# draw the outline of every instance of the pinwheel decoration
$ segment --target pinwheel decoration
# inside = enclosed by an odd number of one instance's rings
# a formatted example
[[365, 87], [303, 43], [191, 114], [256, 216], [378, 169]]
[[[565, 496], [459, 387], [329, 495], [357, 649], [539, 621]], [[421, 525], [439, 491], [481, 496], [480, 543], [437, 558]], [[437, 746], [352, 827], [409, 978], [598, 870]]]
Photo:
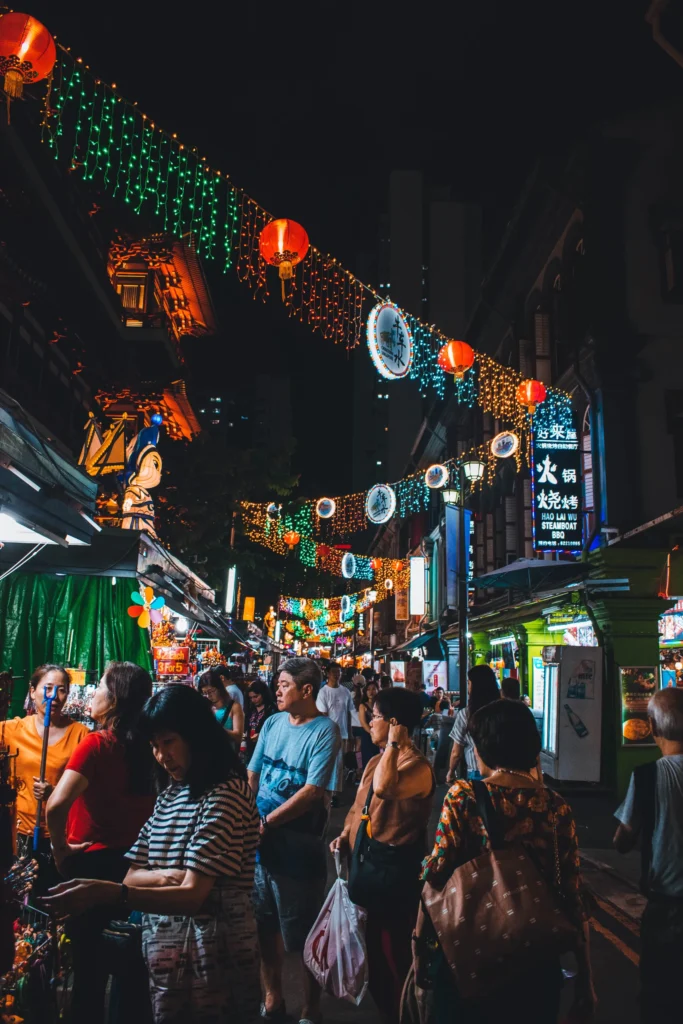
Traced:
[[154, 597], [154, 590], [148, 586], [143, 588], [141, 592], [134, 591], [131, 595], [132, 605], [127, 610], [129, 617], [136, 618], [139, 628], [148, 628], [151, 623], [158, 624], [162, 618], [161, 610], [165, 604], [165, 598], [161, 596]]

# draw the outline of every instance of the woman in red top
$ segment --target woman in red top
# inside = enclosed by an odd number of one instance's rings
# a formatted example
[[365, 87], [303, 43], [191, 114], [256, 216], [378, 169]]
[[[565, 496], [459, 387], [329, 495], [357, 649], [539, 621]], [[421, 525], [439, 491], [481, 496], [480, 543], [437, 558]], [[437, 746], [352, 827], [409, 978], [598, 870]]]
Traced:
[[[149, 745], [138, 733], [137, 722], [143, 706], [152, 693], [152, 682], [149, 674], [136, 664], [115, 662], [108, 665], [92, 700], [91, 715], [97, 724], [97, 730], [84, 739], [72, 756], [48, 803], [47, 818], [56, 865], [65, 878], [81, 877], [121, 882], [129, 869], [125, 856], [154, 809], [153, 759]], [[76, 1024], [99, 1024], [103, 1019], [107, 975], [100, 943], [101, 932], [117, 914], [117, 907], [99, 908], [70, 922], [74, 967], [71, 1020]]]

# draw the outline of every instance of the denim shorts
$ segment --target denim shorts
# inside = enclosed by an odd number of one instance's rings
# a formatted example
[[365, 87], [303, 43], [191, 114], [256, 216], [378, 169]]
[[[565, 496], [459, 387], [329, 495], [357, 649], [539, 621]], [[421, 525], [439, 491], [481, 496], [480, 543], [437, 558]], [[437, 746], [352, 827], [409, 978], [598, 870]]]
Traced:
[[256, 863], [252, 897], [255, 917], [259, 927], [282, 933], [285, 951], [290, 952], [301, 952], [323, 905], [326, 888], [326, 878], [295, 878], [272, 872], [260, 863]]

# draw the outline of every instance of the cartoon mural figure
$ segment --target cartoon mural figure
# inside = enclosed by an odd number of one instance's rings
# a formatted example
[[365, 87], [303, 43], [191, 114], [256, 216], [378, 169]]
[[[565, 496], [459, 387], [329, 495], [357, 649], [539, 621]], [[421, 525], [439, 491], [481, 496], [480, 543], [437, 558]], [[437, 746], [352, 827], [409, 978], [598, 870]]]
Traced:
[[267, 635], [272, 638], [274, 637], [275, 625], [277, 617], [274, 606], [270, 606], [268, 613], [264, 616], [263, 621], [267, 631]]
[[159, 485], [161, 478], [162, 460], [157, 448], [159, 437], [159, 429], [163, 420], [160, 414], [152, 414], [152, 425], [139, 431], [127, 448], [128, 461], [124, 473], [125, 490], [122, 509], [123, 513], [122, 528], [146, 531], [153, 538], [157, 536], [154, 524], [154, 504], [149, 491]]

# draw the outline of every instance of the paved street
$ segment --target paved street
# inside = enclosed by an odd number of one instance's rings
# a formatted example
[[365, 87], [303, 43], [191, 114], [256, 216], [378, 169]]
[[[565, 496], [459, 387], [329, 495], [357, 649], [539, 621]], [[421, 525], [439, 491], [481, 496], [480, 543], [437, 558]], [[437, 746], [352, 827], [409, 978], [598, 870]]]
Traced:
[[[643, 900], [637, 889], [640, 856], [636, 853], [624, 858], [613, 852], [609, 846], [613, 829], [612, 804], [603, 797], [582, 797], [568, 797], [575, 810], [582, 849], [584, 878], [591, 897], [591, 937], [595, 982], [599, 1003], [596, 1019], [597, 1024], [636, 1024], [639, 1018], [637, 998], [639, 950], [638, 926]], [[360, 1008], [324, 996], [324, 1013], [326, 1024], [334, 1024], [351, 1021], [361, 1024], [378, 1021], [378, 1016], [371, 997], [367, 996]], [[298, 975], [294, 958], [289, 956], [286, 980], [287, 1007], [296, 1014], [300, 1004]], [[332, 811], [330, 837], [339, 833], [352, 795], [350, 790], [344, 794], [344, 806]], [[446, 787], [440, 786], [437, 792], [433, 822], [434, 828]], [[569, 1008], [572, 996], [572, 984], [568, 981], [563, 998], [563, 1013]], [[334, 870], [330, 861], [330, 881]], [[571, 957], [566, 966], [571, 967]]]

